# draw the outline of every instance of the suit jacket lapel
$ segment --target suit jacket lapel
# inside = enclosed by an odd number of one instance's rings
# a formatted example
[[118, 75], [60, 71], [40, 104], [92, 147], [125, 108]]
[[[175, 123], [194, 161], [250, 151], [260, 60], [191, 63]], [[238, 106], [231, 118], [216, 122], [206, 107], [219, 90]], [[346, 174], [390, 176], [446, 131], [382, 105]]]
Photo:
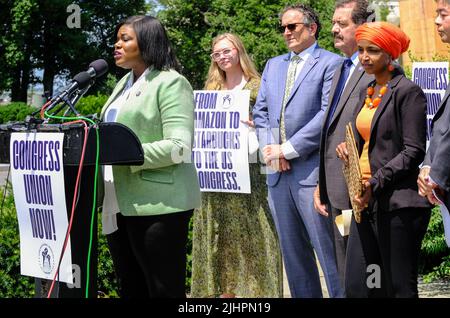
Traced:
[[287, 102], [286, 107], [288, 106], [289, 102], [290, 101], [302, 82], [318, 61], [319, 55], [320, 55], [320, 51], [318, 50], [318, 46], [316, 46], [312, 55], [304, 62], [303, 67], [297, 79], [294, 84]]
[[372, 131], [381, 115], [389, 102], [392, 96], [392, 89], [389, 89], [385, 95], [383, 97], [381, 103], [377, 108], [375, 112], [374, 116], [372, 120], [371, 127], [371, 134], [372, 136]]
[[381, 115], [388, 104], [393, 95], [393, 91], [398, 83], [401, 79], [403, 75], [398, 75], [392, 79], [387, 92], [382, 98], [381, 104], [377, 108], [372, 121], [371, 126], [371, 135], [374, 128]]
[[122, 79], [117, 85], [105, 104], [102, 108], [100, 116], [102, 119], [105, 112], [108, 107], [116, 98], [119, 93], [123, 90], [131, 75], [131, 71], [128, 75], [123, 78]]
[[[333, 77], [329, 95], [332, 98], [336, 97], [334, 96], [340, 76], [341, 76], [343, 66], [343, 62], [338, 69], [337, 67], [337, 69]], [[329, 99], [329, 103], [327, 104], [331, 105], [332, 101], [333, 100]], [[329, 109], [328, 107], [327, 110]]]
[[281, 116], [281, 110], [283, 102], [285, 89], [286, 85], [287, 75], [290, 59], [289, 61], [290, 54], [288, 54], [283, 57], [283, 61], [280, 66], [279, 72], [276, 73], [279, 74], [278, 87], [278, 96], [277, 100], [278, 100], [279, 109], [278, 109]]
[[[345, 87], [337, 106], [332, 118], [330, 122], [330, 126], [343, 109], [347, 102], [351, 94], [358, 86], [358, 84], [364, 74], [364, 70], [361, 66], [360, 63], [358, 63], [351, 76], [346, 86]], [[330, 106], [331, 102], [331, 100], [329, 104], [328, 106]], [[334, 95], [333, 98], [337, 98]]]
[[447, 99], [449, 98], [450, 94], [450, 86], [449, 84], [444, 95], [443, 99], [442, 99], [438, 108], [433, 118], [433, 122], [438, 119], [441, 115], [445, 107]]
[[358, 63], [353, 72], [342, 94], [338, 107], [343, 105], [340, 104], [345, 104], [348, 99], [353, 91], [357, 87], [360, 80], [364, 74], [364, 70], [359, 63]]

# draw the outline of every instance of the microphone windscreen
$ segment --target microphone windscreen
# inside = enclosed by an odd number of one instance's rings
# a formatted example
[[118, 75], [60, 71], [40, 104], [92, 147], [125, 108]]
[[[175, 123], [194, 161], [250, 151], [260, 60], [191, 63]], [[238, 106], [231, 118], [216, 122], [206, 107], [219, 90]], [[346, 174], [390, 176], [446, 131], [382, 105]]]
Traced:
[[108, 70], [108, 66], [107, 62], [103, 59], [99, 59], [94, 61], [91, 63], [90, 63], [89, 67], [92, 67], [95, 71], [95, 77], [99, 77], [105, 74]]
[[73, 81], [77, 83], [78, 85], [78, 89], [83, 89], [88, 86], [89, 82], [90, 84], [91, 77], [89, 73], [85, 71], [83, 72], [81, 72], [74, 76]]

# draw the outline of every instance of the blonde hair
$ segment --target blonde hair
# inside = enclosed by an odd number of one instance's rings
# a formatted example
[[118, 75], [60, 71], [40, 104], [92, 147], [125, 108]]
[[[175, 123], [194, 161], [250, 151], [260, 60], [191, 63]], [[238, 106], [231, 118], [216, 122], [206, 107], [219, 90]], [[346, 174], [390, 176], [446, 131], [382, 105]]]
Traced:
[[[258, 79], [261, 77], [257, 71], [253, 62], [247, 53], [243, 44], [241, 40], [237, 35], [230, 33], [224, 33], [215, 37], [212, 42], [212, 49], [220, 40], [226, 39], [231, 42], [238, 52], [239, 56], [240, 65], [244, 74], [244, 77], [249, 81], [252, 79]], [[207, 80], [205, 82], [205, 89], [216, 90], [220, 90], [224, 86], [226, 79], [226, 74], [218, 65], [216, 61], [212, 60], [208, 72]]]

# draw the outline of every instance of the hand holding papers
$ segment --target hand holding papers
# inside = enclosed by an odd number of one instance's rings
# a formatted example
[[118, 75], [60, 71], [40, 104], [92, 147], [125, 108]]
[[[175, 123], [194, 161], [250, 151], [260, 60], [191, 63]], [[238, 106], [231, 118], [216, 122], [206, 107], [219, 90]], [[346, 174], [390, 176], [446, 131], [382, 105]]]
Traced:
[[349, 235], [350, 229], [352, 210], [342, 210], [342, 214], [338, 215], [335, 219], [335, 223], [338, 229], [341, 236], [343, 237]]

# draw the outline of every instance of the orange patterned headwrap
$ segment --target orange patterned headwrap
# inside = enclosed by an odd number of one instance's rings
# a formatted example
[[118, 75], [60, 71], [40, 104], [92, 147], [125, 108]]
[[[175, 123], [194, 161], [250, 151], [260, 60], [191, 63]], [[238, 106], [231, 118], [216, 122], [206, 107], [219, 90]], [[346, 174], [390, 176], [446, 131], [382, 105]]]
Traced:
[[372, 22], [370, 23], [366, 23], [358, 27], [355, 34], [357, 41], [362, 40], [367, 40], [373, 43], [378, 46], [391, 55], [393, 59], [397, 59], [400, 55], [408, 49], [410, 41], [409, 37], [399, 28], [391, 23], [385, 22]]

